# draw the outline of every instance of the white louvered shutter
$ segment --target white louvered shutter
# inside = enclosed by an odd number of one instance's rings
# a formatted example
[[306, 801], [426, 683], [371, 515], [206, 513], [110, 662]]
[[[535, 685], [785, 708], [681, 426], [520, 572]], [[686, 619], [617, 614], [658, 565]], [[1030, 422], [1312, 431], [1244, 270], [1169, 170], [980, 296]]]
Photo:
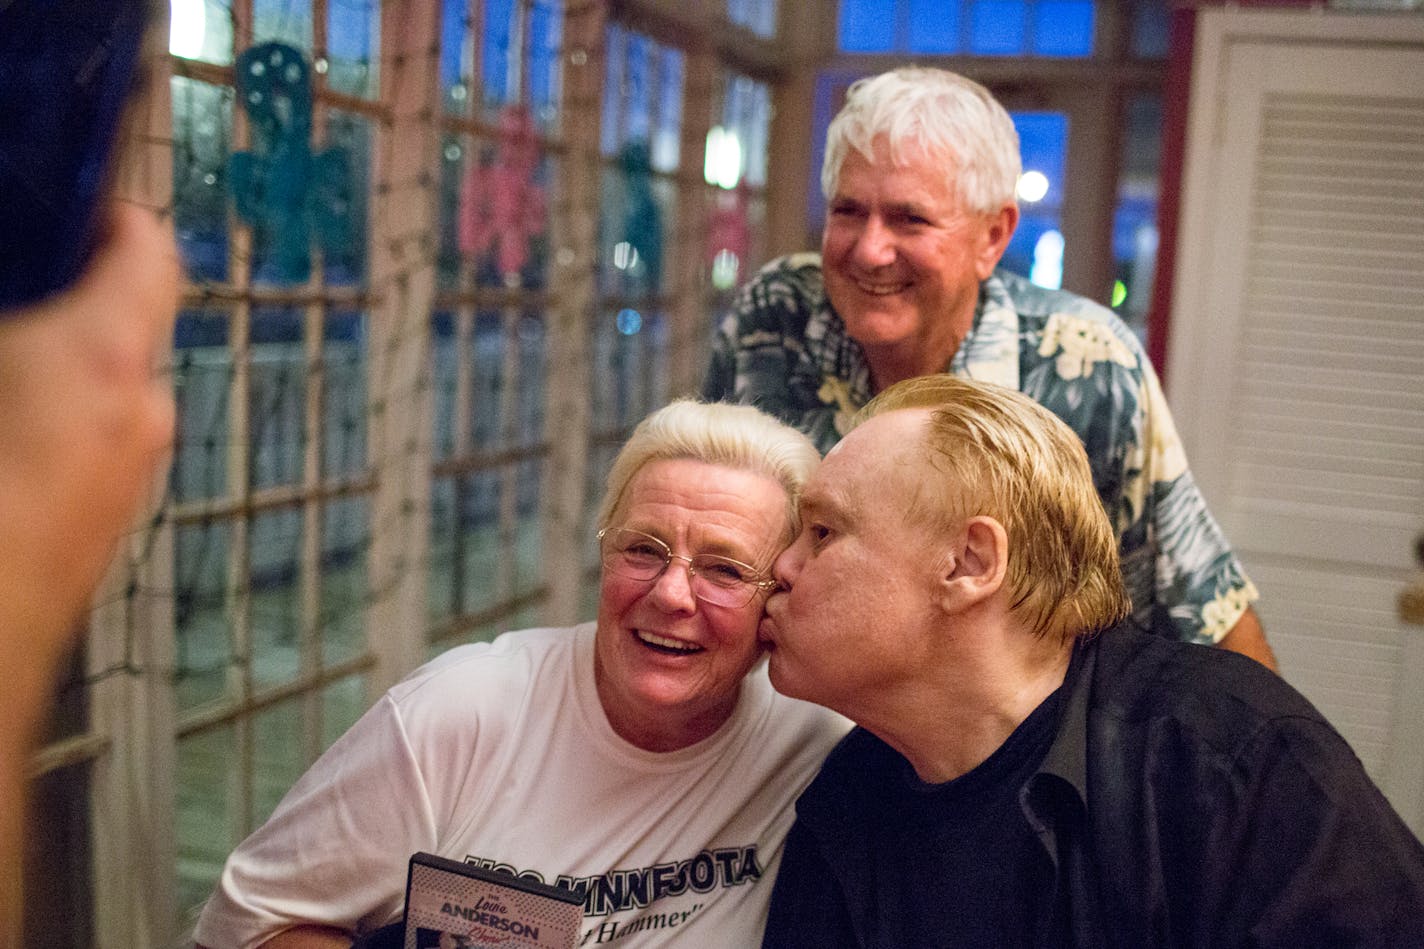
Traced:
[[[1187, 211], [1181, 236], [1182, 289], [1174, 309], [1169, 395], [1180, 415], [1190, 459], [1209, 499], [1263, 594], [1260, 612], [1285, 674], [1341, 731], [1416, 830], [1424, 823], [1424, 628], [1403, 626], [1395, 615], [1395, 597], [1413, 574], [1413, 538], [1424, 529], [1424, 26], [1415, 22], [1413, 42], [1387, 29], [1377, 42], [1364, 35], [1381, 18], [1323, 15], [1318, 11], [1248, 15], [1219, 11], [1205, 14], [1190, 134], [1207, 139], [1189, 143]], [[1288, 20], [1305, 20], [1305, 37], [1284, 40], [1270, 33]]]

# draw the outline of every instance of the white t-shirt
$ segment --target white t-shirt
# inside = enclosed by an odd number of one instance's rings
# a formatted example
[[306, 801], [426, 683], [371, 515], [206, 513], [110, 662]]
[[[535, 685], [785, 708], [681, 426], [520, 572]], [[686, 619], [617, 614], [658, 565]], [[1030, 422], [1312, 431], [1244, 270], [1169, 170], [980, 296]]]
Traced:
[[775, 874], [796, 799], [850, 723], [833, 712], [774, 693], [762, 662], [747, 678], [733, 716], [712, 737], [669, 754], [642, 751], [613, 733], [596, 695], [593, 671], [594, 623], [569, 629], [537, 629], [505, 634], [491, 643], [457, 647], [395, 686], [317, 761], [284, 798], [270, 819], [233, 852], [195, 930], [198, 943], [217, 949], [247, 949], [298, 923], [320, 923], [365, 933], [401, 916], [409, 855], [425, 851], [575, 888], [585, 893], [582, 945], [663, 946], [678, 940], [698, 948], [759, 946]]

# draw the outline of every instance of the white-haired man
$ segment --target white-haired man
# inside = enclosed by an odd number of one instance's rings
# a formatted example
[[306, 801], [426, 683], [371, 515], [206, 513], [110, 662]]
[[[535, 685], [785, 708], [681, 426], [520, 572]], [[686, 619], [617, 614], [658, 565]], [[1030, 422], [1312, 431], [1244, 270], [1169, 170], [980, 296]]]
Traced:
[[1045, 290], [996, 267], [1019, 221], [1015, 190], [1020, 170], [1018, 139], [1010, 117], [982, 86], [942, 69], [902, 68], [857, 82], [829, 129], [821, 184], [828, 203], [821, 253], [792, 255], [769, 263], [743, 290], [716, 337], [703, 397], [751, 403], [806, 431], [824, 453], [845, 433], [850, 416], [876, 393], [900, 380], [941, 372], [998, 383], [1023, 392], [1067, 421], [1086, 445], [1096, 487], [1120, 540], [1122, 567], [1138, 623], [1168, 638], [1222, 645], [1276, 666], [1251, 604], [1258, 595], [1192, 480], [1159, 382], [1135, 336], [1110, 310], [1068, 292]]

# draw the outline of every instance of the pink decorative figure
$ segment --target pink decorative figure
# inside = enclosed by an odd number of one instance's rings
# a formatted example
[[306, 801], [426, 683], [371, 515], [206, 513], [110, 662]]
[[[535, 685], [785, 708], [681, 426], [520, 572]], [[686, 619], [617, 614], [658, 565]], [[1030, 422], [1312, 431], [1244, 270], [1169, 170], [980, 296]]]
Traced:
[[748, 197], [745, 183], [739, 183], [732, 191], [717, 189], [709, 216], [708, 227], [707, 260], [710, 264], [722, 250], [730, 251], [741, 265], [745, 265], [750, 251], [750, 240], [748, 216]]
[[492, 162], [471, 162], [462, 192], [459, 220], [459, 246], [463, 254], [477, 259], [494, 248], [499, 271], [507, 280], [518, 275], [528, 261], [531, 239], [543, 233], [546, 223], [546, 202], [543, 188], [534, 181], [539, 155], [539, 140], [530, 114], [522, 104], [507, 106], [501, 115], [495, 156]]

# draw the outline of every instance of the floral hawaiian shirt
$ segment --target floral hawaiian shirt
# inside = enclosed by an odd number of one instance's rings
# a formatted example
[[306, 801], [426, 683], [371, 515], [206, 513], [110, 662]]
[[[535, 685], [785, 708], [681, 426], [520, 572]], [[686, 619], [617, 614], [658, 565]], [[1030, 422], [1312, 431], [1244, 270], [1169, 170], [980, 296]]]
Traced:
[[[999, 270], [983, 283], [973, 327], [946, 369], [949, 373], [1017, 388], [1055, 413], [1076, 431], [1085, 444], [1098, 492], [1121, 538], [1122, 568], [1137, 622], [1163, 636], [1211, 644], [1224, 636], [1258, 595], [1195, 485], [1159, 382], [1136, 336], [1112, 311], [1074, 294], [1041, 288], [1016, 275]], [[742, 291], [716, 334], [702, 396], [752, 404], [804, 430], [824, 453], [847, 431], [850, 419], [872, 396], [868, 363], [826, 298], [819, 254], [805, 252], [770, 262]]]

